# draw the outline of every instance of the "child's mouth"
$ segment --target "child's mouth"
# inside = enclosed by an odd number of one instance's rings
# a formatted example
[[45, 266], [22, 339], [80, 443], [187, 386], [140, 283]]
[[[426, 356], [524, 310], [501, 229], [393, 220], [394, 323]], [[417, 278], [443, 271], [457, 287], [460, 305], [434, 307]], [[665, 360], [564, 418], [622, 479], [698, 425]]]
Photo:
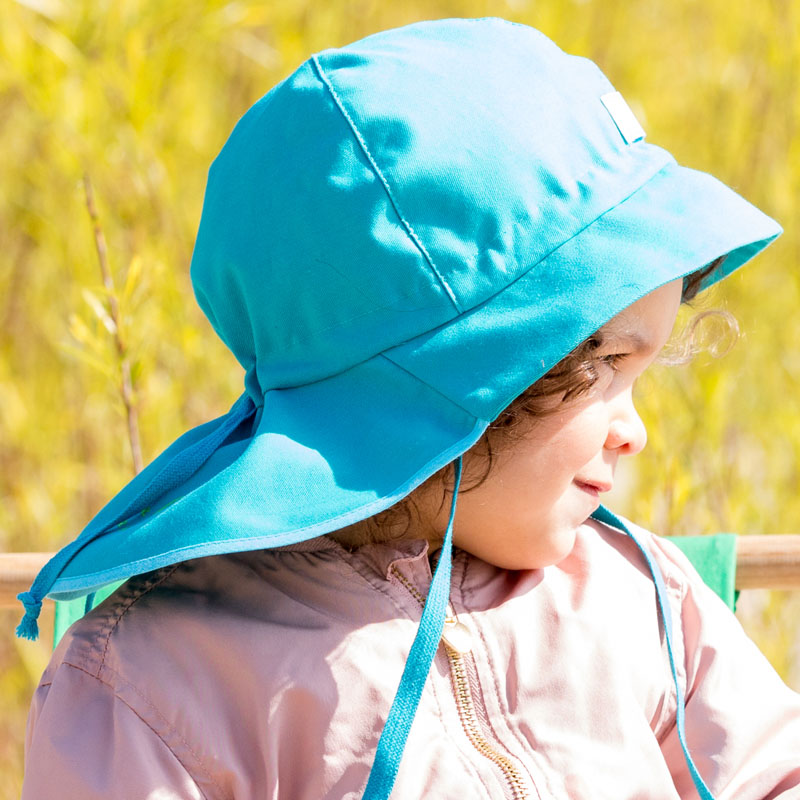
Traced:
[[577, 479], [574, 479], [573, 483], [581, 490], [597, 498], [601, 492], [609, 491], [611, 487], [610, 486], [588, 483], [582, 481]]

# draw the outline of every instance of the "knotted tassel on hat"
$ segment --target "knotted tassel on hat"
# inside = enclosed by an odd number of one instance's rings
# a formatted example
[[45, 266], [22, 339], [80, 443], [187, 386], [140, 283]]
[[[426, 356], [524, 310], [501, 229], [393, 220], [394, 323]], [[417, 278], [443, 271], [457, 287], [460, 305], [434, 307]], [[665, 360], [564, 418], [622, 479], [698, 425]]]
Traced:
[[[158, 499], [183, 483], [197, 471], [240, 425], [256, 413], [256, 405], [246, 392], [237, 401], [218, 426], [211, 433], [176, 453], [174, 457], [156, 471], [140, 492], [109, 520], [102, 514], [95, 518], [74, 541], [54, 555], [38, 574], [29, 590], [16, 595], [24, 605], [25, 613], [16, 630], [17, 636], [31, 640], [38, 639], [38, 620], [43, 601], [59, 576], [75, 555], [90, 542], [108, 532], [123, 525], [133, 516], [147, 513]], [[146, 469], [141, 478], [146, 478]]]

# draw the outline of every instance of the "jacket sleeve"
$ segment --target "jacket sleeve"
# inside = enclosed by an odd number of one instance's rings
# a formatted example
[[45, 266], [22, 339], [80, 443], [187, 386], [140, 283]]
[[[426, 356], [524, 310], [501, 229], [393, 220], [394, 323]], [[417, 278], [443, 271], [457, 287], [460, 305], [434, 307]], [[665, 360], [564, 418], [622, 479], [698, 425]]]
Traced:
[[62, 800], [200, 800], [206, 797], [184, 767], [162, 740], [129, 706], [115, 695], [113, 689], [79, 668], [63, 663], [54, 672], [52, 682], [40, 684], [34, 696], [28, 720], [22, 800], [43, 800], [56, 797]]
[[[707, 587], [686, 558], [671, 542], [655, 537], [654, 550], [668, 577], [667, 584], [674, 596], [673, 607], [675, 638], [682, 640], [681, 650], [676, 651], [680, 680], [684, 682], [686, 697], [686, 742], [699, 773], [717, 800], [788, 800], [800, 797], [800, 695], [787, 687], [726, 605]], [[684, 759], [674, 723], [662, 738], [662, 750], [681, 797], [695, 799], [697, 795]]]

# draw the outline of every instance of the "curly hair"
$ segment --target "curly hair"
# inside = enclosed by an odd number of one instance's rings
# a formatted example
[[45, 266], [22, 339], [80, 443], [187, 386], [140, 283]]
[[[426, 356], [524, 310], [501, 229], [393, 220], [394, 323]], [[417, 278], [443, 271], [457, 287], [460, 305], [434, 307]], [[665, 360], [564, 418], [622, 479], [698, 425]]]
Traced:
[[[597, 332], [585, 340], [511, 402], [487, 428], [483, 435], [469, 451], [483, 462], [483, 472], [472, 485], [459, 487], [459, 494], [473, 490], [485, 482], [491, 471], [495, 454], [501, 450], [509, 447], [530, 429], [531, 423], [557, 411], [563, 404], [585, 395], [599, 379], [601, 359], [596, 353], [602, 342], [602, 336]], [[452, 492], [455, 465], [451, 462], [428, 478], [414, 491], [389, 508], [373, 516], [327, 535], [351, 550], [371, 542], [394, 541], [409, 538], [409, 532], [419, 519], [419, 510], [414, 494], [438, 486], [441, 492], [441, 505]], [[688, 327], [679, 354], [668, 359], [668, 363], [685, 363], [696, 351], [694, 340], [699, 322], [710, 315], [720, 316], [731, 331], [739, 333], [735, 319], [726, 311], [712, 310], [698, 313]], [[690, 303], [702, 288], [704, 279], [723, 262], [724, 255], [684, 278], [681, 303]], [[470, 482], [465, 472], [465, 483]]]

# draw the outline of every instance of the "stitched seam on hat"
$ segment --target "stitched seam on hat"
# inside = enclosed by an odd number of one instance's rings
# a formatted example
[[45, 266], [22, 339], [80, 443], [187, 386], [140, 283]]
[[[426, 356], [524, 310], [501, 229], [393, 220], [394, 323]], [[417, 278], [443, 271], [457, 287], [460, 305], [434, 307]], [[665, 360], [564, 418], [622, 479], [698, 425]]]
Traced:
[[[540, 264], [557, 253], [574, 239], [611, 212], [625, 203], [657, 177], [668, 166], [676, 165], [675, 159], [671, 157], [657, 167], [654, 171], [644, 182], [634, 188], [617, 202], [588, 221], [566, 239], [542, 255], [538, 259], [501, 288], [478, 303], [459, 313], [466, 314], [476, 311], [492, 301], [525, 277]], [[388, 350], [398, 348], [422, 336], [452, 325], [455, 320], [448, 320], [440, 325], [392, 345]], [[382, 351], [336, 373], [298, 386], [305, 386], [328, 379], [344, 372], [359, 364], [365, 363], [378, 355], [385, 355], [386, 351]], [[274, 387], [279, 390], [297, 388], [297, 385], [288, 387]], [[580, 343], [582, 339], [573, 344], [568, 352]], [[409, 373], [420, 380], [414, 373]], [[452, 402], [452, 398], [446, 397]]]
[[432, 391], [452, 404], [474, 419], [481, 419], [473, 412], [468, 410], [438, 389], [430, 384], [408, 369], [395, 361], [384, 352], [377, 354], [377, 355], [389, 361], [392, 365], [406, 373], [421, 383]]
[[[590, 227], [602, 220], [605, 216], [625, 203], [646, 186], [652, 182], [665, 168], [675, 163], [674, 159], [668, 160], [656, 169], [647, 179], [614, 205], [606, 209], [588, 222], [559, 244], [544, 254], [535, 262], [496, 292], [462, 313], [466, 314], [474, 312], [493, 301], [504, 292], [508, 291], [514, 284], [523, 279], [542, 262], [551, 257]], [[453, 319], [425, 333], [429, 334], [453, 324]], [[409, 373], [426, 385], [438, 392], [433, 386], [414, 373], [406, 369]], [[389, 350], [401, 347], [419, 336], [392, 346]], [[565, 353], [569, 352], [586, 337], [582, 336], [578, 341], [573, 343]], [[398, 367], [403, 368], [383, 351], [379, 355], [383, 355]], [[462, 409], [467, 411], [451, 398], [439, 392], [444, 397]], [[474, 416], [473, 412], [466, 412]]]
[[364, 138], [333, 87], [315, 55], [311, 55], [311, 59], [317, 70], [320, 78], [331, 94], [333, 99], [360, 145], [374, 171], [380, 180], [394, 208], [408, 235], [422, 253], [448, 295], [455, 308], [459, 313], [463, 313], [452, 289], [435, 265], [432, 258], [409, 222], [403, 214], [387, 180], [377, 164], [368, 147]]

